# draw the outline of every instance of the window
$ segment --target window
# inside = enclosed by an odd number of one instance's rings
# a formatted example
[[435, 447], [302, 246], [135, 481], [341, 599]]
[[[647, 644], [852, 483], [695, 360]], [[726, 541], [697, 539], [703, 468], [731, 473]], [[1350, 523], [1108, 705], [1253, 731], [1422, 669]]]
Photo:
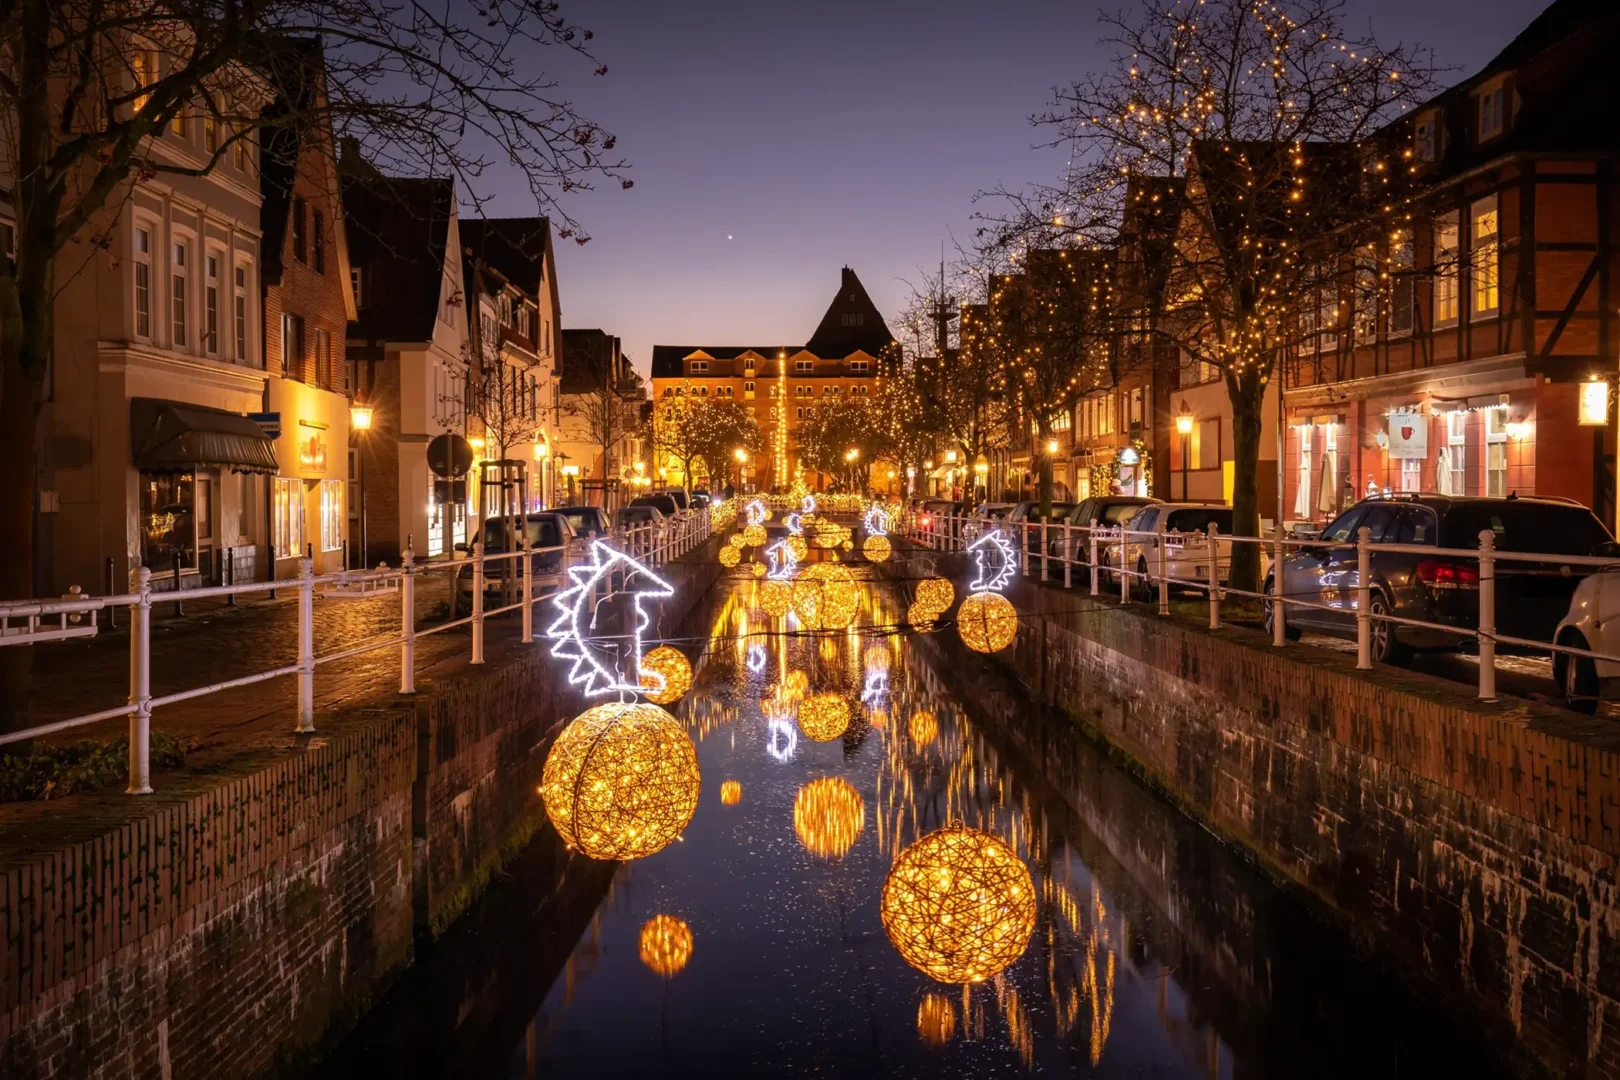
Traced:
[[802, 421], [805, 417], [805, 410], [802, 406], [796, 409], [796, 418]]
[[1293, 509], [1295, 518], [1303, 520], [1308, 519], [1312, 516], [1312, 501], [1311, 494], [1313, 470], [1312, 449], [1313, 428], [1309, 423], [1295, 428], [1298, 440], [1299, 450], [1296, 478], [1296, 497]]
[[754, 381], [745, 381], [744, 388], [745, 399], [750, 400], [754, 399], [756, 395], [756, 385]]
[[208, 354], [217, 356], [219, 351], [218, 329], [219, 311], [219, 274], [220, 260], [218, 254], [210, 253], [205, 258], [204, 341], [205, 350]]
[[1200, 470], [1219, 469], [1221, 465], [1221, 446], [1220, 423], [1218, 417], [1197, 421], [1191, 434], [1190, 468]]
[[185, 348], [188, 342], [187, 296], [189, 283], [188, 247], [184, 242], [176, 242], [172, 249], [171, 302], [173, 345], [177, 348]]
[[1487, 496], [1502, 497], [1507, 496], [1507, 410], [1505, 406], [1488, 408], [1484, 411], [1486, 448], [1486, 492]]
[[1437, 110], [1432, 110], [1417, 120], [1414, 136], [1414, 152], [1418, 162], [1431, 163], [1437, 162], [1439, 155], [1439, 114]]
[[1413, 331], [1415, 306], [1415, 288], [1414, 279], [1415, 255], [1411, 232], [1399, 229], [1391, 237], [1389, 268], [1391, 280], [1390, 294], [1389, 332], [1392, 336], [1409, 334]]
[[720, 388], [720, 395], [729, 398], [734, 397], [734, 388], [728, 385]]
[[134, 308], [136, 337], [151, 338], [151, 232], [148, 228], [136, 227], [134, 239]]
[[1456, 211], [1437, 217], [1434, 232], [1434, 319], [1436, 327], [1457, 322], [1459, 311], [1458, 278], [1458, 216]]
[[1370, 343], [1376, 335], [1377, 285], [1378, 278], [1375, 251], [1370, 247], [1360, 247], [1354, 254], [1352, 313], [1352, 337], [1355, 345]]
[[1499, 307], [1499, 271], [1498, 204], [1496, 196], [1476, 201], [1471, 208], [1472, 229], [1470, 278], [1472, 285], [1472, 311], [1477, 316], [1495, 315]]
[[316, 353], [316, 384], [323, 389], [331, 390], [336, 388], [333, 384], [333, 369], [330, 334], [324, 329], [317, 329], [315, 341]]
[[702, 360], [695, 360], [691, 362], [691, 374], [706, 374], [709, 369], [708, 361]]
[[216, 100], [211, 100], [208, 110], [205, 114], [203, 122], [205, 150], [212, 156], [219, 151], [220, 141], [219, 135], [220, 129], [219, 113], [222, 105]]
[[[132, 58], [132, 71], [136, 89], [143, 90], [152, 86], [157, 82], [157, 71], [158, 63], [156, 50], [140, 49], [135, 51]], [[150, 93], [142, 92], [135, 95], [133, 108], [136, 113], [144, 108], [150, 99]]]
[[1318, 267], [1317, 278], [1319, 283], [1316, 319], [1318, 332], [1317, 349], [1321, 352], [1337, 351], [1338, 346], [1338, 332], [1340, 312], [1336, 284], [1330, 270]]
[[823, 388], [823, 396], [826, 397], [835, 396], [838, 392], [838, 387], [831, 385], [825, 385]]
[[173, 572], [176, 554], [183, 569], [196, 568], [195, 507], [195, 484], [193, 475], [188, 473], [144, 473], [140, 473], [142, 564], [155, 572]]
[[1459, 410], [1445, 414], [1447, 444], [1441, 448], [1437, 471], [1437, 479], [1441, 494], [1456, 495], [1467, 495], [1467, 462], [1466, 429], [1469, 413]]
[[854, 360], [850, 362], [850, 369], [852, 373], [866, 373], [868, 369], [868, 361], [862, 360]]
[[173, 134], [182, 139], [186, 139], [188, 135], [188, 123], [184, 108], [174, 114], [170, 122], [170, 128]]
[[864, 314], [860, 313], [846, 313], [841, 316], [841, 325], [845, 327], [859, 327], [864, 325]]
[[1495, 86], [1477, 95], [1478, 109], [1478, 141], [1483, 142], [1502, 134], [1505, 128], [1505, 106], [1507, 94], [1505, 86], [1499, 82]]
[[1129, 425], [1134, 428], [1142, 426], [1144, 419], [1144, 393], [1141, 387], [1131, 389], [1129, 399]]
[[796, 386], [794, 389], [794, 397], [806, 397], [813, 396], [813, 388], [806, 386]]
[[351, 285], [356, 309], [364, 308], [364, 277], [362, 269], [358, 267], [351, 267]]
[[320, 211], [314, 211], [312, 219], [312, 228], [311, 239], [313, 250], [313, 258], [312, 263], [316, 272], [324, 274], [325, 268], [325, 223], [324, 214]]
[[233, 161], [235, 168], [244, 172], [248, 170], [250, 161], [249, 154], [249, 142], [250, 136], [247, 131], [238, 131], [232, 144], [233, 148]]
[[247, 286], [248, 268], [242, 264], [234, 268], [234, 286], [233, 307], [235, 327], [236, 359], [238, 363], [246, 363], [248, 359], [247, 336]]
[[341, 548], [345, 523], [343, 481], [338, 479], [328, 479], [320, 481], [320, 539], [322, 551], [331, 551]]
[[294, 257], [301, 262], [307, 262], [306, 223], [306, 203], [302, 197], [293, 199], [291, 226]]
[[795, 362], [795, 374], [806, 374], [813, 373], [814, 367], [814, 361], [806, 359], [800, 359]]
[[300, 557], [305, 551], [305, 512], [302, 482], [296, 479], [278, 477], [274, 479], [272, 539], [277, 557]]
[[1335, 543], [1356, 542], [1358, 529], [1366, 509], [1358, 506], [1342, 514], [1324, 529], [1320, 537], [1321, 540]]
[[305, 377], [303, 369], [303, 336], [304, 330], [302, 317], [285, 312], [282, 317], [282, 373], [287, 377], [302, 381]]
[[1422, 474], [1423, 460], [1418, 458], [1408, 458], [1400, 460], [1399, 490], [1405, 492], [1418, 492], [1422, 490]]

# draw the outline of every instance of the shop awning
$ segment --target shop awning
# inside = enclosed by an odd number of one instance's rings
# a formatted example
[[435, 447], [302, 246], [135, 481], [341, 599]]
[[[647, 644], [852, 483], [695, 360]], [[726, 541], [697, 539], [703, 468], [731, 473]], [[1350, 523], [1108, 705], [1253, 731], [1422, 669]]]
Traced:
[[131, 400], [131, 431], [134, 467], [142, 471], [158, 473], [188, 472], [201, 468], [217, 468], [238, 472], [276, 474], [279, 470], [272, 441], [252, 418], [205, 407], [157, 399], [137, 398]]

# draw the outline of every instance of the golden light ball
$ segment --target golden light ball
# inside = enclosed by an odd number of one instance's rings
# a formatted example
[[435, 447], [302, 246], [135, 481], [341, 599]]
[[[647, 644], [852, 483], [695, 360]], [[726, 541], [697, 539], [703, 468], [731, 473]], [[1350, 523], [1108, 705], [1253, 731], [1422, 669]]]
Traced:
[[720, 798], [722, 805], [729, 806], [737, 805], [740, 801], [742, 796], [742, 789], [739, 782], [732, 780], [727, 780], [721, 785]]
[[802, 562], [808, 557], [808, 544], [802, 535], [790, 535], [787, 539], [789, 549], [795, 560]]
[[1035, 925], [1036, 907], [1032, 877], [1013, 849], [994, 836], [955, 822], [927, 835], [900, 853], [887, 876], [880, 901], [880, 915], [888, 938], [907, 963], [940, 982], [956, 984], [981, 983], [1006, 969], [1024, 953]]
[[761, 609], [773, 617], [785, 617], [792, 608], [793, 586], [791, 582], [779, 580], [766, 580], [760, 583], [758, 598]]
[[764, 545], [767, 539], [767, 532], [763, 525], [747, 525], [742, 534], [743, 542], [746, 546], [757, 547]]
[[846, 539], [842, 541], [841, 547], [843, 551], [848, 552], [852, 551], [854, 546], [852, 539]]
[[913, 628], [920, 631], [928, 631], [934, 629], [941, 613], [933, 607], [920, 604], [919, 602], [914, 602], [908, 606], [906, 621]]
[[719, 560], [722, 566], [729, 568], [736, 567], [740, 562], [740, 547], [727, 545], [720, 550], [719, 555]]
[[925, 995], [920, 1002], [917, 1017], [917, 1032], [923, 1042], [934, 1047], [941, 1047], [948, 1043], [954, 1035], [956, 1020], [955, 1008], [950, 999], [940, 994], [930, 993]]
[[739, 532], [731, 535], [727, 541], [728, 546], [736, 548], [741, 548], [745, 543], [743, 532]]
[[808, 674], [802, 670], [795, 669], [788, 672], [785, 681], [785, 685], [789, 692], [801, 697], [808, 692], [809, 684]]
[[937, 718], [933, 712], [928, 710], [919, 710], [914, 712], [909, 721], [908, 730], [911, 740], [919, 746], [925, 746], [932, 743], [938, 735], [938, 723]]
[[616, 702], [593, 707], [574, 719], [555, 740], [545, 763], [540, 791], [550, 820], [568, 846], [598, 860], [627, 860], [651, 856], [679, 836], [696, 810], [702, 780], [696, 750], [683, 725], [657, 704]]
[[887, 536], [872, 535], [864, 539], [862, 547], [863, 554], [868, 561], [880, 563], [889, 559], [892, 553], [892, 544]]
[[890, 649], [884, 644], [875, 644], [867, 647], [863, 654], [863, 666], [870, 671], [889, 671], [892, 664], [892, 655]]
[[660, 913], [644, 924], [639, 937], [639, 953], [641, 961], [651, 970], [662, 977], [669, 978], [678, 974], [690, 959], [694, 941], [691, 929], [684, 920]]
[[851, 849], [864, 825], [864, 802], [855, 787], [845, 780], [834, 777], [820, 777], [802, 786], [795, 797], [793, 816], [795, 831], [806, 851], [821, 858], [840, 858]]
[[813, 741], [823, 742], [835, 740], [844, 734], [850, 724], [851, 710], [848, 702], [837, 694], [824, 693], [810, 696], [798, 707], [798, 724], [802, 732]]
[[[650, 650], [640, 661], [640, 685], [644, 687], [647, 700], [659, 705], [667, 705], [679, 700], [691, 687], [693, 675], [691, 664], [681, 651], [666, 644]], [[661, 684], [658, 676], [662, 676], [662, 689], [655, 689]]]
[[857, 614], [860, 598], [860, 587], [846, 566], [829, 563], [818, 563], [805, 570], [793, 584], [793, 609], [808, 630], [841, 630], [851, 624]]
[[1011, 645], [1016, 636], [1018, 625], [1018, 614], [1012, 603], [998, 593], [983, 592], [973, 594], [963, 601], [957, 613], [957, 627], [963, 641], [969, 648], [982, 653], [997, 652]]
[[766, 574], [767, 570], [763, 563], [756, 562], [751, 564], [750, 570], [753, 576], [757, 578], [761, 578]]
[[954, 601], [954, 587], [948, 579], [941, 577], [932, 577], [919, 580], [913, 602], [941, 614], [948, 610]]

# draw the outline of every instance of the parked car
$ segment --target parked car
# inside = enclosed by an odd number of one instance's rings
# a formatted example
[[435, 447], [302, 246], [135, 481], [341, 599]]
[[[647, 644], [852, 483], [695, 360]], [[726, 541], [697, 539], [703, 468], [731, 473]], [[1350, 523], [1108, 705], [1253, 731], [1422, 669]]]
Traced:
[[661, 534], [666, 518], [657, 506], [634, 503], [621, 508], [614, 513], [614, 528], [622, 530], [642, 527], [650, 524], [657, 527], [656, 531]]
[[983, 519], [1004, 520], [1015, 504], [1004, 502], [987, 502], [979, 503], [974, 512], [974, 516]]
[[1090, 554], [1089, 527], [1117, 527], [1135, 516], [1143, 507], [1157, 504], [1161, 501], [1150, 497], [1114, 495], [1087, 498], [1078, 503], [1064, 520], [1071, 528], [1068, 543], [1071, 550], [1065, 551], [1065, 542], [1060, 530], [1058, 536], [1050, 541], [1049, 552], [1056, 558], [1071, 558], [1081, 565], [1089, 566]]
[[1027, 500], [1013, 505], [1004, 518], [1005, 528], [1012, 533], [1025, 533], [1025, 546], [1035, 554], [1041, 550], [1042, 539], [1040, 530], [1026, 527], [1044, 522], [1058, 524], [1075, 509], [1075, 504], [1070, 502], [1052, 502], [1048, 513], [1043, 518], [1039, 501]]
[[954, 531], [960, 528], [960, 521], [944, 521], [940, 520], [958, 518], [965, 513], [966, 508], [962, 503], [941, 499], [924, 499], [915, 516], [918, 530], [923, 533], [937, 533], [942, 536], [949, 534], [954, 535]]
[[654, 494], [666, 496], [674, 501], [678, 509], [684, 510], [689, 508], [690, 500], [687, 492], [681, 488], [668, 488]]
[[[1150, 533], [1146, 536], [1127, 537], [1098, 550], [1102, 566], [1121, 567], [1136, 571], [1131, 583], [1140, 599], [1149, 600], [1158, 595], [1160, 547], [1164, 548], [1165, 576], [1169, 581], [1206, 582], [1212, 579], [1222, 584], [1229, 583], [1232, 540], [1217, 540], [1214, 566], [1211, 570], [1207, 539], [1209, 526], [1213, 524], [1219, 534], [1233, 535], [1233, 511], [1230, 506], [1192, 503], [1155, 503], [1140, 508], [1125, 525], [1126, 533]], [[1266, 555], [1262, 552], [1262, 575], [1267, 571]], [[1116, 588], [1119, 579], [1110, 576]]]
[[628, 505], [632, 507], [639, 506], [645, 506], [655, 508], [666, 518], [674, 517], [681, 508], [669, 494], [646, 494], [633, 499]]
[[[1372, 546], [1369, 609], [1374, 660], [1402, 664], [1415, 652], [1470, 650], [1475, 647], [1479, 608], [1478, 560], [1382, 550], [1380, 545], [1399, 544], [1456, 549], [1477, 549], [1482, 530], [1494, 533], [1496, 550], [1586, 556], [1613, 550], [1610, 531], [1585, 507], [1570, 500], [1544, 497], [1468, 497], [1426, 494], [1370, 497], [1347, 510], [1321, 530], [1320, 539], [1335, 546], [1297, 550], [1283, 560], [1283, 593], [1322, 607], [1289, 606], [1285, 623], [1291, 637], [1304, 629], [1345, 637], [1355, 636], [1359, 577], [1356, 544], [1359, 529], [1366, 526]], [[1495, 621], [1498, 632], [1523, 639], [1552, 642], [1574, 612], [1573, 599], [1590, 570], [1585, 567], [1505, 561], [1495, 562]], [[1457, 631], [1395, 625], [1378, 617], [1388, 615], [1434, 623]], [[1266, 624], [1269, 629], [1273, 612], [1266, 602]], [[1579, 667], [1570, 677], [1581, 684]]]
[[[524, 521], [530, 547], [536, 551], [530, 556], [535, 596], [560, 587], [564, 573], [566, 550], [575, 537], [567, 518], [558, 512], [529, 513]], [[521, 559], [503, 559], [485, 563], [484, 586], [486, 609], [509, 594], [515, 602], [521, 591]], [[455, 572], [452, 619], [471, 613], [473, 589], [473, 567], [470, 560], [462, 560]], [[483, 523], [482, 539], [486, 556], [510, 552], [508, 521], [505, 517], [487, 518]], [[470, 544], [457, 544], [457, 551], [470, 552]], [[507, 574], [512, 575], [510, 592], [507, 585]]]
[[708, 492], [696, 491], [691, 494], [691, 508], [695, 510], [704, 509], [710, 506], [712, 501]]
[[558, 508], [554, 511], [567, 519], [576, 537], [587, 540], [606, 536], [609, 530], [607, 515], [601, 508], [593, 506], [567, 506]]

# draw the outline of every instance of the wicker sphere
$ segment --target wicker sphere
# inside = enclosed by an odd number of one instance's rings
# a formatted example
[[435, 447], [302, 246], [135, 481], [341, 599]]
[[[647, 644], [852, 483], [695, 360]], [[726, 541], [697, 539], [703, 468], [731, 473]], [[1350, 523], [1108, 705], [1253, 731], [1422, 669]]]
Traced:
[[821, 693], [808, 698], [798, 707], [798, 724], [802, 732], [813, 741], [824, 742], [839, 738], [847, 729], [851, 719], [851, 710], [848, 702], [837, 694]]
[[732, 780], [723, 781], [720, 791], [720, 798], [722, 805], [729, 806], [737, 805], [740, 801], [742, 796], [742, 789], [739, 782]]
[[862, 547], [863, 554], [869, 562], [881, 563], [889, 559], [892, 553], [892, 544], [887, 536], [873, 535], [864, 539]]
[[[655, 648], [642, 657], [639, 664], [641, 674], [640, 683], [646, 689], [644, 695], [649, 701], [659, 705], [667, 705], [679, 700], [691, 687], [693, 674], [691, 665], [683, 653], [667, 644]], [[662, 689], [656, 689], [660, 684], [658, 676], [662, 676]]]
[[740, 562], [740, 551], [739, 547], [728, 545], [720, 549], [719, 556], [719, 560], [722, 566], [729, 568], [736, 567]]
[[900, 853], [885, 880], [879, 911], [888, 938], [909, 964], [942, 983], [981, 983], [1004, 970], [1024, 953], [1035, 925], [1036, 905], [1031, 874], [1013, 850], [995, 836], [955, 823], [928, 834]]
[[758, 547], [763, 546], [767, 539], [767, 533], [763, 525], [751, 524], [746, 527], [741, 534], [745, 546]]
[[841, 549], [845, 552], [850, 552], [854, 549], [853, 539], [845, 539], [841, 545]]
[[937, 718], [933, 712], [928, 710], [918, 710], [911, 716], [908, 726], [908, 732], [912, 741], [919, 746], [924, 746], [930, 744], [938, 737], [938, 723]]
[[914, 599], [914, 603], [941, 614], [950, 608], [955, 599], [954, 587], [950, 581], [942, 577], [929, 577], [918, 582]]
[[649, 703], [614, 703], [595, 706], [579, 716], [558, 736], [546, 760], [540, 790], [549, 818], [568, 846], [598, 860], [629, 860], [653, 855], [681, 834], [696, 810], [701, 780], [696, 750], [684, 727], [664, 709]]
[[792, 608], [793, 586], [791, 582], [779, 580], [764, 580], [760, 585], [758, 594], [760, 606], [766, 613], [774, 617], [785, 617]]
[[856, 788], [844, 779], [833, 777], [820, 777], [802, 786], [795, 799], [793, 814], [795, 831], [806, 851], [821, 858], [836, 859], [848, 852], [855, 842], [864, 824], [864, 803]]
[[848, 627], [857, 614], [860, 598], [860, 587], [846, 566], [832, 563], [818, 563], [805, 570], [793, 584], [793, 609], [808, 630], [836, 630]]
[[1009, 600], [997, 593], [983, 592], [970, 595], [960, 606], [957, 617], [957, 627], [963, 641], [969, 648], [982, 653], [998, 652], [1011, 644], [1016, 636], [1018, 625], [1018, 613]]
[[639, 937], [639, 955], [643, 963], [655, 973], [665, 978], [673, 977], [681, 971], [689, 960], [693, 947], [693, 935], [689, 926], [684, 920], [660, 913], [644, 924]]
[[917, 1032], [923, 1042], [934, 1047], [944, 1046], [953, 1038], [956, 1024], [955, 1007], [949, 998], [937, 993], [925, 994], [920, 1003], [917, 1016]]
[[941, 613], [934, 608], [914, 602], [908, 607], [906, 621], [910, 626], [919, 631], [928, 631], [934, 628]]
[[808, 546], [803, 536], [799, 535], [790, 535], [787, 539], [788, 546], [795, 560], [801, 563], [806, 560], [808, 553]]
[[742, 548], [745, 544], [744, 533], [740, 531], [731, 535], [727, 541], [728, 546], [736, 548]]
[[867, 671], [889, 671], [892, 663], [892, 656], [890, 648], [883, 644], [874, 644], [867, 647], [863, 653], [863, 665]]
[[756, 562], [751, 564], [750, 571], [754, 577], [759, 578], [763, 577], [767, 571], [767, 567], [762, 563]]

